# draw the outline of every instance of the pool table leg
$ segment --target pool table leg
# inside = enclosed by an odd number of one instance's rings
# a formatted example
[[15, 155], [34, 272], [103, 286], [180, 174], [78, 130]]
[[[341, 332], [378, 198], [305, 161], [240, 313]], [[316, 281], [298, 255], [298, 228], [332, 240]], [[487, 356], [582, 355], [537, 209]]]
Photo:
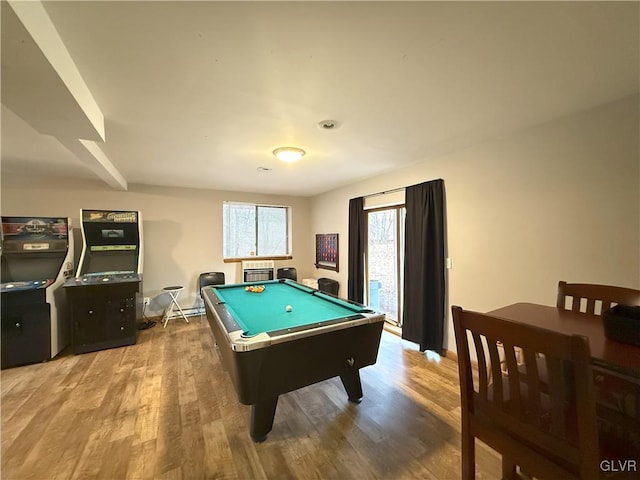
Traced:
[[362, 399], [363, 395], [359, 372], [358, 368], [349, 368], [339, 375], [347, 393], [349, 401], [356, 403], [360, 403]]
[[250, 435], [254, 442], [262, 442], [266, 440], [268, 434], [272, 428], [277, 404], [278, 396], [263, 400], [253, 405], [252, 404], [251, 416]]

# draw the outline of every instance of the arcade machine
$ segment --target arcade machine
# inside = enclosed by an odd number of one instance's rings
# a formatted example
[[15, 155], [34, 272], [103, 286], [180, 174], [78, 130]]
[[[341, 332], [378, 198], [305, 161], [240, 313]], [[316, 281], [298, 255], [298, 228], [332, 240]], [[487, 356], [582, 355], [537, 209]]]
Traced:
[[142, 270], [143, 261], [142, 224], [140, 211], [83, 210], [80, 213], [83, 248], [75, 278], [67, 280], [64, 285], [71, 310], [71, 344], [73, 353], [82, 353], [135, 344], [137, 335], [137, 317], [141, 314]]
[[52, 359], [69, 344], [69, 322], [65, 296], [62, 287], [66, 279], [73, 275], [73, 243], [69, 218], [51, 217], [14, 217], [2, 216], [1, 282], [1, 368], [40, 362]]

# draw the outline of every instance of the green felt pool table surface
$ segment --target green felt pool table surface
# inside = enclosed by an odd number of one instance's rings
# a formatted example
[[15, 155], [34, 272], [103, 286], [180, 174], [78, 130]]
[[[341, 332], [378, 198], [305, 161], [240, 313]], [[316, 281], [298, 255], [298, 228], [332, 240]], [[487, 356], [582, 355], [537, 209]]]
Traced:
[[[249, 284], [225, 285], [213, 287], [216, 294], [232, 315], [247, 336], [299, 327], [303, 326], [359, 314], [366, 310], [366, 307], [355, 305], [350, 303], [288, 280], [282, 281], [275, 280], [256, 283], [251, 285], [263, 285], [265, 290], [260, 293], [249, 292], [244, 288]], [[290, 312], [285, 311], [288, 304], [293, 308]]]

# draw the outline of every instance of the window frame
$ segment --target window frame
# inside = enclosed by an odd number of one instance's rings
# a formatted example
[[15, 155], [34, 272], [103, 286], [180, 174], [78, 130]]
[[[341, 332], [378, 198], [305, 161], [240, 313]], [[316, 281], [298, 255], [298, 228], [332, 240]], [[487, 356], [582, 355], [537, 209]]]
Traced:
[[[265, 259], [272, 260], [289, 260], [293, 258], [292, 231], [292, 207], [289, 205], [281, 205], [261, 203], [232, 201], [223, 201], [222, 224], [222, 255], [224, 263], [230, 263], [239, 262], [247, 260]], [[286, 224], [285, 243], [287, 252], [281, 255], [252, 255], [236, 257], [229, 257], [225, 256], [225, 244], [226, 230], [224, 209], [226, 205], [250, 206], [256, 208], [255, 222], [256, 226], [255, 235], [255, 246], [257, 251], [259, 240], [259, 212], [260, 208], [283, 208], [286, 212]]]

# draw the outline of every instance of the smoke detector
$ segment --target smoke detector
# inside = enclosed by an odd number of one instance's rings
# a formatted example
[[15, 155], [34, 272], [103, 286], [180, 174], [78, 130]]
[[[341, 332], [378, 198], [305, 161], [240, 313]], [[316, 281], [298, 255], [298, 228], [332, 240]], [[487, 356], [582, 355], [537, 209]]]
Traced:
[[323, 120], [318, 123], [319, 128], [325, 130], [330, 130], [335, 129], [339, 127], [339, 122], [336, 120]]

